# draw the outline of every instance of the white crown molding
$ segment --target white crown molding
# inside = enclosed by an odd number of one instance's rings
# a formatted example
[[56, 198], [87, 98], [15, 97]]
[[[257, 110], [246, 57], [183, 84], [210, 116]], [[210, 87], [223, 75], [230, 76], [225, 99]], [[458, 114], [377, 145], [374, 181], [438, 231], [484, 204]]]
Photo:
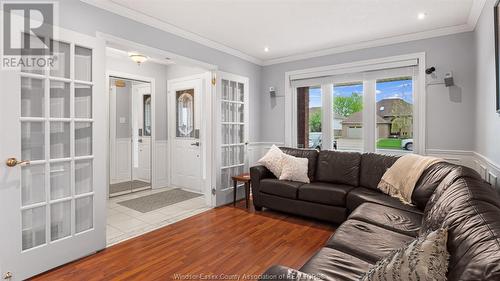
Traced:
[[264, 64], [262, 60], [249, 55], [242, 52], [206, 38], [194, 33], [185, 30], [150, 16], [114, 3], [110, 1], [88, 0], [79, 0], [82, 2], [96, 7], [128, 18], [133, 20], [159, 29], [178, 36], [214, 49], [234, 56], [258, 65]]
[[269, 60], [264, 61], [264, 65], [270, 65], [283, 63], [306, 59], [353, 51], [358, 50], [383, 46], [431, 38], [472, 31], [474, 28], [466, 24], [462, 25], [443, 28], [427, 31], [380, 39], [363, 42], [325, 49], [324, 50], [316, 51]]
[[150, 16], [117, 4], [110, 1], [88, 0], [79, 0], [85, 3], [131, 19], [138, 22], [151, 26], [186, 39], [231, 55], [261, 66], [265, 66], [324, 56], [363, 49], [413, 41], [461, 33], [473, 31], [485, 5], [486, 0], [475, 0], [472, 5], [467, 22], [466, 24], [442, 28], [421, 32], [414, 33], [351, 44], [315, 51], [292, 55], [274, 59], [265, 60], [254, 57], [243, 52], [206, 38], [195, 33], [193, 33]]

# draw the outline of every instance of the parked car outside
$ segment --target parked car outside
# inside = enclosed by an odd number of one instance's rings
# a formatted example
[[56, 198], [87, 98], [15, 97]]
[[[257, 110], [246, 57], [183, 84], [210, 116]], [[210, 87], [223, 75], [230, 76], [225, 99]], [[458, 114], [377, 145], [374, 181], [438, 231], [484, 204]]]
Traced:
[[[309, 148], [313, 148], [319, 150], [323, 149], [322, 148], [322, 133], [320, 132], [312, 132], [310, 133], [309, 134]], [[335, 140], [333, 140], [333, 149], [336, 150], [337, 148], [337, 141]]]
[[413, 151], [413, 139], [402, 139], [401, 142], [401, 148], [402, 148], [408, 151]]

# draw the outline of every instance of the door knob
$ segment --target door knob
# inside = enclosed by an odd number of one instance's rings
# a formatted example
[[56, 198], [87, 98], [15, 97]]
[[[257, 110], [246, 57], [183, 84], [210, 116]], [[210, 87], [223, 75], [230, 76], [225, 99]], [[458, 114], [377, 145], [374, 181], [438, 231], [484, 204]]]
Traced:
[[6, 162], [6, 165], [9, 167], [14, 167], [18, 165], [29, 165], [30, 163], [31, 162], [27, 160], [23, 160], [19, 161], [15, 158], [8, 158]]
[[198, 141], [195, 142], [190, 144], [193, 146], [200, 146], [200, 142]]

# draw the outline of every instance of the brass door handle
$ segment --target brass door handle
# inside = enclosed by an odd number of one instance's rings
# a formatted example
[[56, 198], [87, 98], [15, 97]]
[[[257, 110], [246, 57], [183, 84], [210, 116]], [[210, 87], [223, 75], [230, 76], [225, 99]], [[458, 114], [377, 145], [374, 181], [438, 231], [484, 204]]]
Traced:
[[23, 160], [19, 161], [15, 158], [8, 158], [6, 162], [6, 165], [9, 167], [14, 167], [18, 165], [29, 165], [30, 163], [31, 162], [27, 160]]

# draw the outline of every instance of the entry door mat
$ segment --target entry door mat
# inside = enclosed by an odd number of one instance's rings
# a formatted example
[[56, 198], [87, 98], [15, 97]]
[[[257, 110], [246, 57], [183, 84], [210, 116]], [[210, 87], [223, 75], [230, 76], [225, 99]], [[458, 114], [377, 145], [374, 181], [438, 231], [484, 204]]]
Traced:
[[156, 193], [132, 199], [124, 201], [118, 202], [117, 203], [128, 208], [138, 211], [142, 213], [146, 213], [152, 211], [168, 206], [184, 201], [198, 197], [202, 197], [202, 194], [194, 193], [177, 188], [170, 190]]

